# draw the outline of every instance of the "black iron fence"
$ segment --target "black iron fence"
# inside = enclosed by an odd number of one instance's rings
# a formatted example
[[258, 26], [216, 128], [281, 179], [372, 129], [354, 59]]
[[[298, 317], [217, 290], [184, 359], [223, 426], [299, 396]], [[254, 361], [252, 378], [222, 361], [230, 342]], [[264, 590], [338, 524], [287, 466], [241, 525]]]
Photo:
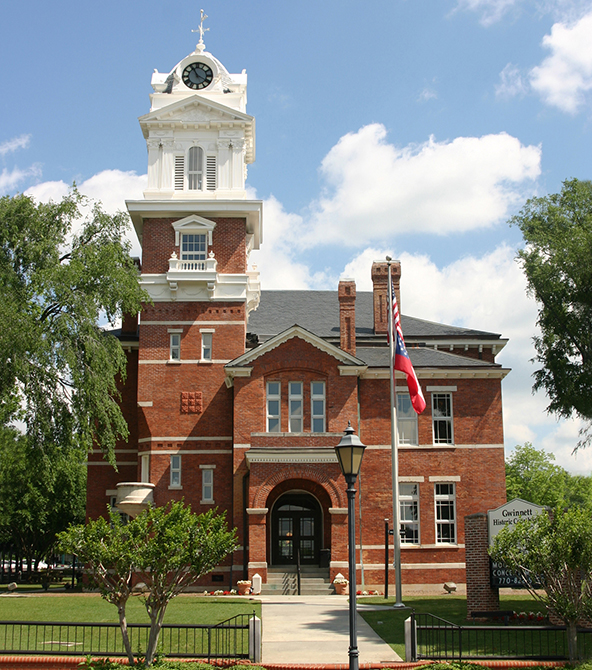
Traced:
[[[126, 656], [119, 625], [115, 623], [87, 623], [24, 621], [0, 621], [0, 653], [112, 656]], [[188, 657], [209, 659], [230, 659], [249, 658], [249, 630], [254, 628], [255, 613], [238, 615], [216, 625], [163, 624], [159, 640], [159, 652], [169, 657]], [[132, 649], [136, 653], [146, 650], [150, 626], [146, 624], [128, 624], [128, 632]]]
[[[537, 660], [566, 660], [568, 656], [568, 647], [566, 626], [535, 625], [503, 626], [463, 626], [452, 623], [434, 615], [425, 613], [411, 613], [408, 644], [411, 660], [458, 660], [507, 658], [512, 659]], [[591, 630], [578, 630], [578, 648], [582, 656], [586, 658], [592, 656], [592, 647]]]

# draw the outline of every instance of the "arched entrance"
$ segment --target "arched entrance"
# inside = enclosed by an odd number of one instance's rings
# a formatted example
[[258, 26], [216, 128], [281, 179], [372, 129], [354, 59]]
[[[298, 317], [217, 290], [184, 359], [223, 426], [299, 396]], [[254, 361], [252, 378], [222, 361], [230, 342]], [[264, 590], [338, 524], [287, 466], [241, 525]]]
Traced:
[[274, 565], [293, 565], [297, 563], [298, 553], [301, 565], [318, 565], [322, 540], [322, 515], [321, 508], [315, 497], [308, 493], [292, 491], [284, 494], [276, 501], [272, 511], [271, 545], [272, 561]]

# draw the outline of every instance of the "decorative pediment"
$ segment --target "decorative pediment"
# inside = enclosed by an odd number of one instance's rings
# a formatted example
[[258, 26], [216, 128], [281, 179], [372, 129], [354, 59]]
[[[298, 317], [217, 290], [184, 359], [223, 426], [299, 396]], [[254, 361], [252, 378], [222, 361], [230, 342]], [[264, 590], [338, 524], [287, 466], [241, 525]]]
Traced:
[[139, 121], [143, 128], [156, 122], [161, 123], [206, 123], [211, 121], [222, 123], [238, 123], [251, 126], [254, 120], [252, 116], [230, 108], [216, 102], [204, 98], [196, 94], [156, 110], [140, 117]]
[[344, 351], [307, 330], [295, 324], [290, 328], [269, 339], [264, 343], [250, 350], [232, 361], [225, 366], [227, 387], [232, 385], [232, 379], [236, 376], [249, 376], [252, 365], [256, 359], [266, 354], [294, 338], [298, 338], [317, 348], [335, 359], [339, 365], [340, 374], [347, 374], [344, 369], [347, 368], [351, 372], [355, 371], [359, 374], [367, 369], [367, 365], [360, 359]]
[[175, 231], [175, 246], [179, 246], [180, 234], [185, 233], [204, 234], [208, 234], [208, 244], [212, 245], [212, 233], [217, 223], [197, 215], [191, 215], [176, 221], [172, 225]]

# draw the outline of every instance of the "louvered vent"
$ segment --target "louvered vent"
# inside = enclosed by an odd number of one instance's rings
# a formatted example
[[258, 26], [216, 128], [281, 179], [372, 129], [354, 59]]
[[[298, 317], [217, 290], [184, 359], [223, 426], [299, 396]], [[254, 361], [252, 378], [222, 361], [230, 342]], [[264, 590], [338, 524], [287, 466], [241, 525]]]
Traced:
[[175, 190], [183, 190], [184, 186], [184, 175], [185, 159], [184, 155], [175, 155], [174, 180], [174, 186]]
[[216, 190], [217, 185], [216, 164], [216, 156], [207, 156], [206, 161], [206, 184], [207, 190], [211, 191]]

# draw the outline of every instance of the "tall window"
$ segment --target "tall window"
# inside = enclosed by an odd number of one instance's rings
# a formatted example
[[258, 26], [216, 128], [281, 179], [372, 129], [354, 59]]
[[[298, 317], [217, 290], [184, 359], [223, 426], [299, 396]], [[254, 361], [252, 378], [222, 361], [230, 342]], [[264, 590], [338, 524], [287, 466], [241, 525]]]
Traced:
[[150, 482], [149, 474], [149, 470], [150, 454], [141, 454], [141, 475], [140, 482]]
[[181, 333], [171, 333], [170, 336], [170, 360], [180, 360], [180, 353]]
[[181, 240], [181, 255], [180, 259], [184, 262], [183, 268], [191, 270], [201, 270], [205, 269], [205, 265], [207, 245], [205, 234], [183, 234]]
[[210, 332], [201, 332], [201, 359], [205, 361], [212, 361], [212, 342], [213, 334]]
[[455, 483], [435, 483], [435, 505], [436, 527], [436, 542], [456, 544], [456, 525], [455, 502]]
[[267, 432], [280, 432], [280, 381], [274, 381], [272, 382], [267, 382], [267, 397], [266, 401], [267, 417]]
[[303, 432], [303, 386], [302, 382], [289, 382], [289, 432]]
[[188, 188], [190, 190], [202, 190], [203, 184], [203, 150], [199, 147], [191, 147], [188, 152], [187, 178]]
[[399, 490], [400, 520], [401, 538], [401, 542], [408, 544], [419, 544], [419, 485], [416, 483], [399, 483]]
[[181, 488], [181, 455], [171, 455], [170, 460], [170, 488]]
[[418, 445], [418, 424], [417, 415], [412, 406], [409, 393], [397, 393], [397, 419], [399, 438], [399, 443], [403, 445]]
[[433, 434], [434, 444], [453, 444], [454, 440], [453, 435], [452, 393], [432, 393], [432, 408]]
[[325, 397], [325, 382], [316, 381], [311, 383], [311, 430], [313, 433], [324, 432], [326, 431], [325, 424], [325, 406], [326, 402]]
[[202, 467], [202, 496], [201, 503], [214, 503], [213, 488], [213, 477], [214, 471], [213, 467]]

